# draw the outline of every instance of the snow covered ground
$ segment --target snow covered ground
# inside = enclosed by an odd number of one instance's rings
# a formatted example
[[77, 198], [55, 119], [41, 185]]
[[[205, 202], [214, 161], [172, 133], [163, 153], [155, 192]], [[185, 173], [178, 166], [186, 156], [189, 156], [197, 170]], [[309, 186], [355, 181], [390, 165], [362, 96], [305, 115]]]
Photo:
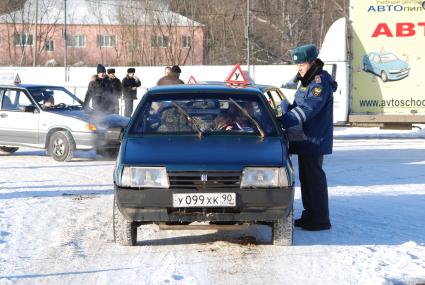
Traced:
[[[331, 218], [333, 227], [330, 231], [308, 232], [296, 228], [293, 247], [276, 247], [267, 244], [270, 238], [270, 228], [263, 226], [256, 226], [244, 231], [228, 233], [218, 233], [214, 231], [160, 231], [154, 226], [140, 227], [138, 247], [124, 247], [114, 244], [111, 225], [113, 192], [112, 181], [113, 161], [103, 160], [91, 153], [77, 153], [77, 157], [68, 163], [55, 162], [41, 150], [21, 149], [14, 155], [0, 155], [0, 284], [390, 284], [425, 284], [425, 131], [417, 129], [410, 131], [386, 131], [375, 128], [336, 128], [333, 154], [325, 158], [325, 168], [328, 176]], [[295, 212], [297, 218], [302, 208], [298, 186], [296, 187]]]

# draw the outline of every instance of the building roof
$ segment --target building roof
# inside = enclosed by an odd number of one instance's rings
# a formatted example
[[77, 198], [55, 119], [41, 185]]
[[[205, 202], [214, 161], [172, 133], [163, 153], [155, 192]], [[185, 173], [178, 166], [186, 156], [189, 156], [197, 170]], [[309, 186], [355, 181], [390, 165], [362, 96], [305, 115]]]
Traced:
[[[201, 24], [188, 18], [169, 10], [168, 0], [164, 0], [147, 2], [100, 0], [66, 0], [67, 8], [67, 24], [74, 25], [135, 25], [146, 26], [159, 25], [164, 26], [168, 25], [175, 26], [201, 26]], [[23, 9], [6, 14], [0, 15], [0, 23], [35, 23], [35, 18], [36, 2], [38, 1], [38, 24], [64, 24], [64, 6], [65, 0], [57, 1], [51, 0], [27, 0]]]

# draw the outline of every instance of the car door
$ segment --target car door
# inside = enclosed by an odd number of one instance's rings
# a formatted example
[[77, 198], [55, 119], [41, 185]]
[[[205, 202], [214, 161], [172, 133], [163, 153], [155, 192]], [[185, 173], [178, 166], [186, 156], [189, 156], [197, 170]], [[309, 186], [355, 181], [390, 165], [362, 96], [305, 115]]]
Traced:
[[289, 104], [289, 100], [288, 102], [278, 88], [268, 88], [263, 93], [277, 117], [282, 116], [282, 108], [281, 104], [282, 100], [283, 100], [287, 101], [287, 105]]
[[34, 146], [38, 145], [38, 128], [40, 113], [40, 111], [23, 89], [14, 89], [2, 89], [0, 95], [1, 93], [0, 124], [0, 143], [15, 145], [30, 145]]

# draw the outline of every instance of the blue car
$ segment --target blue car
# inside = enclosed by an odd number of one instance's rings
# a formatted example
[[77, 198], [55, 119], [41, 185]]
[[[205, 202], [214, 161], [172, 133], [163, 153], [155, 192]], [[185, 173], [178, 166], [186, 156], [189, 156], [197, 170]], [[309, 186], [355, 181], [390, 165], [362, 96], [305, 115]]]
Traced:
[[284, 132], [276, 121], [276, 113], [262, 92], [263, 88], [253, 87], [241, 88], [213, 85], [175, 85], [152, 88], [144, 95], [122, 136], [122, 141], [114, 173], [114, 185], [113, 228], [115, 241], [122, 245], [135, 245], [137, 240], [137, 226], [155, 223], [163, 229], [199, 228], [216, 229], [239, 229], [255, 223], [270, 225], [272, 229], [272, 243], [280, 245], [291, 245], [293, 233], [294, 172], [288, 151]]
[[384, 82], [402, 79], [408, 76], [410, 71], [410, 67], [408, 63], [404, 61], [399, 59], [397, 56], [390, 52], [371, 52], [363, 56], [363, 69], [364, 71], [373, 73], [381, 77], [382, 81]]

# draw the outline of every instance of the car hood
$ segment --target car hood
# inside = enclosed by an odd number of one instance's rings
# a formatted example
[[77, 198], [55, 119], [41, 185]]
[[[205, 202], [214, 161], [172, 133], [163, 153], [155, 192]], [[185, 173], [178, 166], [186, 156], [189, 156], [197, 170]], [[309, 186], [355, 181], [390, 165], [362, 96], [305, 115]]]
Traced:
[[385, 62], [387, 63], [382, 63], [383, 66], [385, 66], [385, 68], [390, 70], [395, 69], [403, 69], [408, 67], [409, 66], [405, 61], [399, 60], [393, 60], [395, 61]]
[[282, 147], [282, 140], [278, 137], [267, 137], [263, 139], [256, 137], [224, 136], [213, 136], [206, 136], [201, 139], [195, 136], [179, 136], [181, 137], [162, 136], [135, 138], [128, 138], [125, 142], [125, 150], [121, 152], [125, 154], [121, 159], [121, 163], [130, 165], [166, 166], [168, 170], [174, 171], [205, 170], [241, 170], [245, 166], [279, 166], [283, 165], [283, 157], [287, 157], [286, 152]]
[[100, 126], [109, 127], [121, 128], [126, 127], [129, 121], [129, 117], [122, 116], [115, 114], [105, 114], [101, 113], [89, 112], [81, 110], [51, 110], [46, 112], [52, 113], [63, 116], [75, 118], [83, 120], [87, 122], [93, 123]]

